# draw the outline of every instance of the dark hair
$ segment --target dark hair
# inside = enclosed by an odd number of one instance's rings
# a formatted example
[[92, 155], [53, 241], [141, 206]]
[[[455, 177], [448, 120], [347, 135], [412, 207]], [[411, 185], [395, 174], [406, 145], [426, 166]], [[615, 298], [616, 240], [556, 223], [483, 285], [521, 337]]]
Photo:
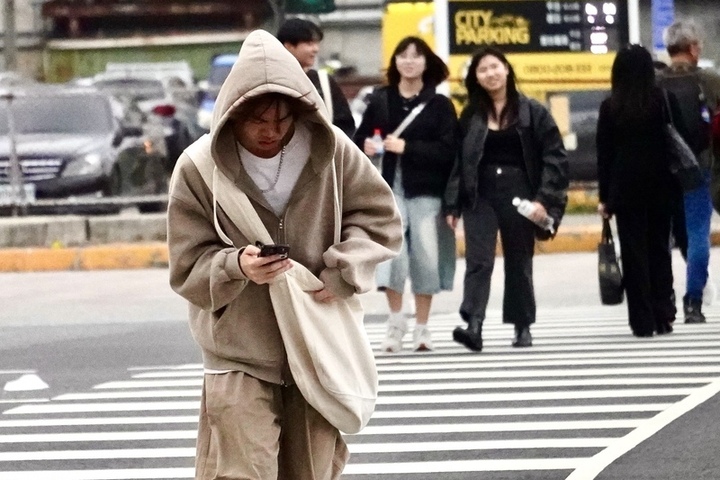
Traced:
[[426, 68], [422, 75], [423, 87], [435, 87], [445, 80], [449, 74], [448, 68], [441, 58], [435, 54], [425, 41], [418, 37], [412, 36], [408, 36], [400, 41], [393, 51], [387, 73], [387, 78], [390, 85], [396, 86], [400, 83], [401, 76], [397, 68], [396, 56], [402, 53], [411, 45], [415, 45], [420, 55], [425, 56]]
[[311, 21], [298, 18], [293, 18], [285, 21], [278, 30], [276, 37], [283, 44], [288, 43], [294, 46], [300, 43], [305, 42], [322, 41], [323, 37], [323, 33], [320, 27]]
[[657, 115], [658, 102], [657, 95], [653, 95], [657, 88], [655, 84], [655, 66], [650, 52], [641, 45], [631, 44], [620, 49], [617, 54], [613, 63], [611, 73], [611, 88], [610, 105], [613, 116], [618, 125], [626, 125], [638, 122], [645, 123], [651, 118]]
[[[489, 118], [496, 118], [501, 127], [505, 127], [514, 123], [518, 117], [519, 107], [519, 93], [517, 89], [515, 73], [513, 68], [502, 51], [494, 47], [485, 47], [474, 54], [469, 65], [464, 84], [468, 94], [468, 104], [466, 108], [468, 114], [479, 112]], [[506, 104], [501, 112], [496, 112], [493, 101], [488, 92], [479, 84], [476, 74], [477, 67], [481, 60], [488, 56], [494, 56], [508, 68], [508, 72], [506, 87]]]
[[290, 113], [295, 120], [305, 114], [311, 113], [317, 110], [317, 106], [313, 106], [303, 101], [299, 98], [295, 98], [278, 92], [271, 92], [262, 94], [249, 98], [239, 105], [232, 115], [232, 120], [243, 122], [250, 119], [251, 112], [262, 109], [261, 114], [271, 107], [285, 101], [288, 106]]

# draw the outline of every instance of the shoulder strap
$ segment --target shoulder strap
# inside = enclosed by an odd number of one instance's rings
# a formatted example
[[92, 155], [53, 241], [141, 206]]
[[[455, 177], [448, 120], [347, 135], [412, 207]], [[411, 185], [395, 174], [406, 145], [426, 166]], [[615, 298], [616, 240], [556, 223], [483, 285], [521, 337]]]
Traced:
[[667, 89], [663, 88], [662, 89], [663, 95], [666, 114], [668, 119], [668, 123], [669, 123], [674, 126], [674, 122], [673, 119], [671, 106], [669, 100]]
[[321, 87], [323, 99], [329, 115], [331, 123], [332, 123], [334, 119], [334, 115], [332, 93], [330, 88], [329, 79], [329, 75], [327, 71], [323, 69], [319, 69], [318, 74], [319, 80]]
[[399, 138], [400, 135], [411, 123], [420, 113], [424, 108], [428, 102], [423, 102], [414, 107], [413, 109], [403, 120], [398, 126], [391, 134]]

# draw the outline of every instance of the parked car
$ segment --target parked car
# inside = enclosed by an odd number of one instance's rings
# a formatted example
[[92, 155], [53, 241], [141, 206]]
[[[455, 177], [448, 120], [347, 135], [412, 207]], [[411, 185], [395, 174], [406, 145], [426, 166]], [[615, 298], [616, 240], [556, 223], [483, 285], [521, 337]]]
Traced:
[[196, 95], [193, 89], [177, 76], [158, 79], [140, 74], [127, 74], [120, 72], [104, 72], [93, 77], [91, 84], [96, 88], [111, 95], [123, 104], [126, 112], [140, 112], [143, 116], [140, 121], [159, 125], [166, 142], [168, 162], [165, 169], [170, 173], [177, 159], [184, 149], [204, 133], [196, 123], [197, 112]]
[[221, 54], [214, 57], [211, 61], [210, 70], [207, 79], [200, 81], [198, 85], [200, 90], [200, 102], [197, 114], [197, 123], [204, 132], [208, 132], [210, 128], [214, 106], [220, 87], [228, 76], [232, 67], [237, 59], [237, 54]]
[[[0, 101], [0, 190], [6, 189], [11, 180], [10, 156], [13, 143], [19, 161], [23, 183], [32, 186], [36, 198], [64, 198], [83, 195], [111, 196], [167, 193], [168, 177], [164, 168], [167, 159], [139, 129], [123, 128], [113, 113], [110, 97], [94, 89], [39, 85], [14, 88], [10, 99], [5, 95]], [[14, 136], [10, 134], [10, 122], [12, 118]]]

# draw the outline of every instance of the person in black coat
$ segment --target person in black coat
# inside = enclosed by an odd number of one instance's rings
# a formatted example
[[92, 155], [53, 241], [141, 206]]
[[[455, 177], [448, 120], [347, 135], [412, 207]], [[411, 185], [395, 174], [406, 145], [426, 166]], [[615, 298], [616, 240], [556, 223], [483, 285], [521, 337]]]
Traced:
[[[442, 216], [442, 199], [454, 161], [456, 149], [457, 117], [450, 98], [436, 92], [436, 87], [449, 76], [447, 66], [422, 39], [410, 36], [400, 41], [394, 51], [387, 73], [388, 85], [377, 89], [373, 93], [354, 138], [355, 143], [371, 158], [377, 157], [377, 148], [371, 138], [376, 131], [383, 137], [381, 169], [382, 176], [392, 188], [402, 215], [406, 241], [400, 255], [393, 260], [378, 267], [377, 282], [379, 288], [385, 290], [390, 308], [386, 336], [380, 349], [387, 352], [400, 351], [407, 328], [402, 308], [405, 285], [408, 276], [415, 301], [416, 324], [413, 334], [414, 350], [431, 350], [433, 346], [427, 325], [433, 294], [452, 289], [456, 262], [454, 233], [447, 227]], [[398, 126], [407, 118], [411, 118], [416, 108], [422, 108], [402, 132], [397, 132]]]
[[[645, 337], [672, 332], [676, 311], [674, 299], [670, 243], [671, 220], [674, 198], [678, 196], [679, 186], [670, 171], [666, 145], [664, 126], [669, 120], [667, 102], [674, 113], [674, 118], [681, 118], [676, 98], [669, 92], [666, 101], [662, 90], [656, 86], [654, 65], [650, 53], [641, 45], [629, 45], [618, 52], [612, 67], [611, 94], [600, 106], [596, 137], [600, 205], [597, 210], [605, 219], [615, 216], [622, 257], [623, 281], [625, 287], [630, 328], [635, 336]], [[677, 124], [681, 134], [684, 126]]]
[[330, 93], [330, 98], [326, 98], [326, 93], [321, 84], [319, 72], [313, 68], [323, 36], [323, 32], [321, 28], [310, 20], [293, 18], [285, 21], [278, 30], [277, 38], [297, 59], [326, 104], [332, 104], [332, 123], [341, 129], [348, 137], [352, 138], [355, 128], [355, 123], [348, 102], [341, 89], [333, 77], [328, 75], [328, 85]]
[[[477, 52], [472, 58], [465, 81], [469, 99], [460, 117], [462, 144], [445, 196], [447, 221], [453, 229], [463, 217], [466, 246], [466, 270], [460, 316], [468, 324], [466, 328], [457, 327], [453, 333], [454, 340], [475, 351], [482, 351], [482, 325], [485, 317], [494, 265], [497, 236], [499, 230], [504, 254], [505, 280], [503, 307], [503, 323], [513, 323], [515, 330], [514, 347], [527, 347], [533, 345], [529, 326], [535, 322], [536, 308], [532, 275], [535, 238], [548, 239], [556, 233], [567, 203], [568, 169], [566, 154], [558, 128], [547, 109], [538, 102], [521, 95], [517, 90], [513, 68], [500, 50], [490, 47]], [[531, 200], [534, 211], [529, 218], [522, 216], [513, 204], [514, 197]], [[548, 215], [554, 223], [552, 232], [535, 225], [545, 220]]]

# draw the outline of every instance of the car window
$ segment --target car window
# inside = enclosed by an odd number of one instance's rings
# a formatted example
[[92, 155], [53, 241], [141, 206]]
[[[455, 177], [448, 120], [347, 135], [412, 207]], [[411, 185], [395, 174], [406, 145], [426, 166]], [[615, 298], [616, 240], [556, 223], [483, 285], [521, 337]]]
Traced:
[[[110, 105], [107, 98], [96, 95], [29, 96], [19, 97], [12, 102], [12, 107], [15, 129], [16, 133], [33, 134], [82, 133], [110, 133], [114, 127], [110, 110]], [[0, 102], [0, 134], [8, 135], [8, 111], [6, 102]]]
[[144, 100], [161, 99], [165, 97], [166, 93], [161, 81], [149, 79], [123, 78], [121, 79], [114, 79], [98, 80], [94, 82], [94, 86], [100, 90], [115, 96], [130, 95], [138, 100]]

